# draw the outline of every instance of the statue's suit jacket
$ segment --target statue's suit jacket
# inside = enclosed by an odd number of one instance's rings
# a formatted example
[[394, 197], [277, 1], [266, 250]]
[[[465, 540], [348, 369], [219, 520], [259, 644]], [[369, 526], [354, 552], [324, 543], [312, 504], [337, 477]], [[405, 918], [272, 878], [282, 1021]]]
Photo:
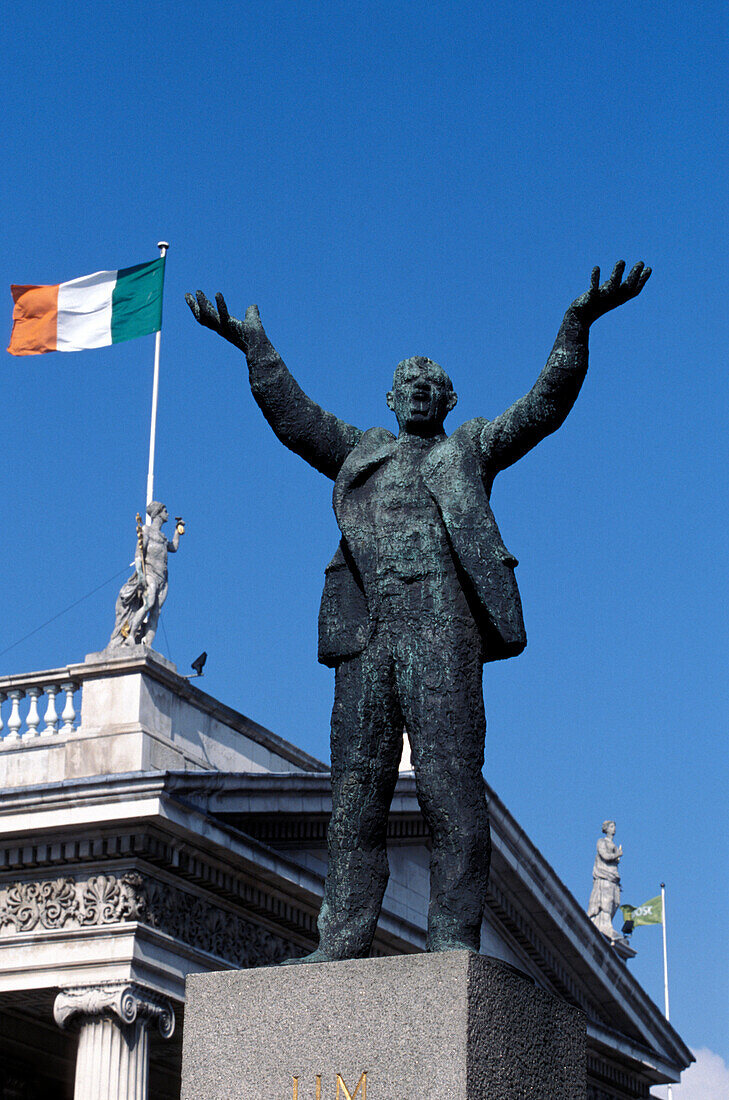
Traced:
[[[505, 547], [489, 503], [490, 486], [485, 480], [481, 441], [488, 421], [476, 418], [462, 425], [454, 434], [435, 444], [420, 468], [423, 484], [437, 505], [454, 554], [470, 589], [470, 603], [484, 643], [485, 660], [494, 660], [519, 654], [527, 644], [521, 602], [514, 572], [517, 561]], [[379, 467], [388, 462], [398, 445], [393, 434], [383, 428], [374, 428], [364, 433], [341, 467], [334, 486], [333, 506], [343, 539], [327, 571], [319, 618], [319, 661], [332, 666], [363, 651], [377, 624], [377, 608], [366, 597], [359, 578], [373, 571], [366, 566], [375, 552], [372, 535], [353, 513], [350, 490], [354, 484], [361, 484]]]
[[[589, 328], [569, 309], [565, 316], [548, 361], [531, 390], [493, 421], [475, 418], [435, 444], [420, 468], [424, 485], [437, 505], [456, 560], [465, 579], [464, 584], [483, 642], [484, 660], [489, 661], [517, 655], [527, 645], [521, 603], [514, 572], [517, 561], [505, 548], [488, 500], [495, 474], [514, 462], [561, 425], [577, 397], [587, 370]], [[372, 532], [356, 520], [350, 491], [390, 458], [397, 445], [394, 435], [381, 427], [363, 432], [321, 408], [302, 391], [260, 327], [252, 334], [246, 352], [253, 395], [278, 437], [287, 446], [335, 482], [332, 502], [342, 535], [340, 546], [327, 569], [319, 619], [319, 661], [333, 667], [363, 651], [377, 624], [377, 608], [369, 605], [360, 579], [375, 548]]]

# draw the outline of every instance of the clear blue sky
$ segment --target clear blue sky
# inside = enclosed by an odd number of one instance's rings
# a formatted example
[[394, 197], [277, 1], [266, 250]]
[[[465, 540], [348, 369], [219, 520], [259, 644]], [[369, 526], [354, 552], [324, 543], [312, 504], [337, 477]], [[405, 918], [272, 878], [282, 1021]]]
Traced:
[[[193, 322], [182, 297], [186, 289], [224, 290], [233, 313], [256, 301], [272, 339], [301, 383], [320, 403], [360, 426], [395, 425], [383, 401], [395, 363], [411, 354], [428, 354], [449, 369], [461, 399], [447, 426], [477, 415], [494, 416], [530, 387], [546, 359], [565, 308], [587, 285], [592, 265], [644, 259], [655, 269], [642, 297], [595, 324], [587, 383], [565, 426], [497, 481], [492, 502], [507, 544], [516, 555], [530, 644], [522, 657], [486, 668], [487, 777], [578, 899], [588, 900], [594, 847], [604, 817], [615, 817], [623, 847], [624, 899], [638, 905], [669, 883], [672, 1017], [687, 1042], [727, 1056], [727, 760], [726, 345], [727, 14], [719, 2], [656, 4], [344, 2], [58, 4], [40, 1], [33, 12], [4, 12], [3, 216], [2, 282], [56, 282], [153, 258], [158, 238], [169, 239], [156, 493], [189, 523], [181, 551], [171, 562], [171, 590], [158, 643], [184, 670], [203, 647], [210, 655], [202, 687], [321, 757], [327, 757], [332, 675], [316, 663], [316, 616], [324, 566], [338, 541], [328, 482], [277, 443], [250, 396], [242, 356]], [[134, 515], [144, 504], [153, 342], [151, 337], [97, 351], [5, 360], [0, 650], [126, 567], [134, 551]], [[118, 580], [0, 658], [3, 674], [66, 664], [106, 645]], [[638, 929], [632, 969], [658, 1004], [662, 1001], [660, 929]]]

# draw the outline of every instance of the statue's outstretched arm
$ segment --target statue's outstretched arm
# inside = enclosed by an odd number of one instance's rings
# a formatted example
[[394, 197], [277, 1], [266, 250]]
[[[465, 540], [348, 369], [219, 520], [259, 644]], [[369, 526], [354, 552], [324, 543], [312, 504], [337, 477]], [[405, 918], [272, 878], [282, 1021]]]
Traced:
[[247, 359], [252, 393], [267, 420], [278, 437], [286, 446], [330, 478], [335, 479], [344, 461], [363, 434], [361, 430], [339, 419], [319, 406], [303, 392], [270, 342], [263, 328], [257, 306], [251, 305], [242, 321], [230, 316], [222, 295], [216, 294], [217, 310], [199, 290], [195, 298], [187, 293], [186, 299], [197, 321], [216, 332], [243, 351]]
[[652, 271], [641, 263], [636, 263], [623, 283], [624, 262], [620, 261], [615, 267], [610, 278], [600, 285], [600, 269], [593, 268], [590, 289], [575, 300], [567, 310], [548, 361], [532, 389], [496, 419], [488, 423], [482, 432], [481, 443], [484, 461], [492, 473], [511, 465], [562, 424], [576, 400], [587, 370], [589, 329], [594, 320], [639, 294]]

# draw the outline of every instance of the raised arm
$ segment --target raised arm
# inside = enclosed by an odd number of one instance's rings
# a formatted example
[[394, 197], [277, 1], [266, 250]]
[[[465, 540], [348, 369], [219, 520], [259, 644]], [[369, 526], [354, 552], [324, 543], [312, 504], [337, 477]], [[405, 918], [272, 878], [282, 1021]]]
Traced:
[[600, 286], [600, 268], [593, 268], [590, 289], [575, 300], [567, 310], [548, 360], [532, 389], [498, 417], [486, 425], [481, 436], [482, 455], [487, 468], [493, 474], [514, 463], [544, 438], [562, 425], [578, 395], [588, 367], [588, 341], [590, 325], [599, 317], [639, 294], [652, 271], [641, 263], [636, 263], [623, 283], [624, 261], [616, 264], [609, 279]]
[[186, 293], [186, 300], [198, 322], [216, 332], [245, 353], [248, 364], [250, 384], [253, 396], [276, 435], [286, 446], [330, 478], [335, 479], [345, 459], [361, 437], [362, 431], [321, 408], [303, 392], [270, 342], [263, 328], [256, 304], [249, 307], [243, 321], [230, 316], [222, 294], [216, 294], [217, 310], [201, 291], [195, 297]]
[[178, 526], [176, 526], [174, 534], [172, 540], [167, 540], [167, 546], [168, 552], [173, 553], [177, 552], [179, 546], [180, 536], [181, 533]]

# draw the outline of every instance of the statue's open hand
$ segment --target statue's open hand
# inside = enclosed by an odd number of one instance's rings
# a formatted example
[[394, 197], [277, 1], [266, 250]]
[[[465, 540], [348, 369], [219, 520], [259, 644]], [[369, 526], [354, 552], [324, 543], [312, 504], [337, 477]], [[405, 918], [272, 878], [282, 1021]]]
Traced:
[[252, 342], [264, 334], [257, 305], [249, 306], [243, 321], [230, 316], [222, 293], [216, 293], [217, 310], [201, 291], [197, 291], [196, 297], [189, 293], [184, 296], [195, 318], [200, 324], [213, 330], [247, 354]]
[[590, 289], [572, 303], [571, 309], [589, 324], [604, 314], [638, 295], [650, 276], [652, 270], [641, 262], [635, 264], [624, 281], [621, 281], [626, 266], [624, 261], [619, 261], [615, 266], [609, 279], [600, 285], [600, 269], [596, 266], [592, 272]]

